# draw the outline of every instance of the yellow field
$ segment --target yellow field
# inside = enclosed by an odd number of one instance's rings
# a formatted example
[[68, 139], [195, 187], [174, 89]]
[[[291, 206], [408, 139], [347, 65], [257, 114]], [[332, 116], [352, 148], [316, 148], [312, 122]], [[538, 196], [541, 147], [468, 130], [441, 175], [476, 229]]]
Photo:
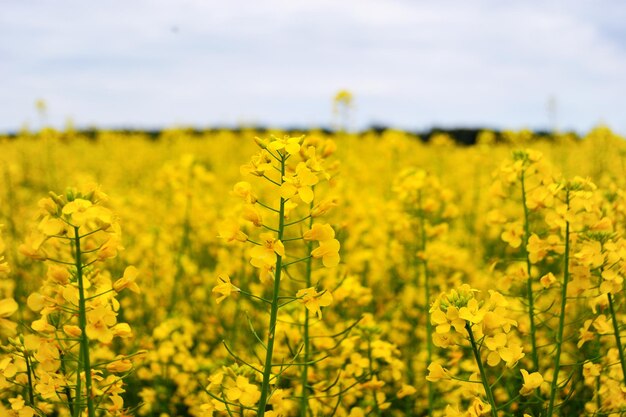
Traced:
[[96, 139], [49, 130], [0, 141], [0, 324], [2, 350], [0, 358], [0, 416], [271, 416], [598, 416], [626, 414], [626, 362], [624, 355], [626, 248], [626, 142], [606, 128], [597, 128], [580, 141], [563, 134], [541, 141], [528, 132], [507, 132], [497, 144], [492, 133], [482, 133], [476, 146], [459, 147], [441, 134], [427, 145], [405, 132], [328, 135], [317, 131], [286, 137], [283, 132], [223, 131], [195, 134], [182, 130], [164, 131], [156, 141], [143, 134], [97, 132]]

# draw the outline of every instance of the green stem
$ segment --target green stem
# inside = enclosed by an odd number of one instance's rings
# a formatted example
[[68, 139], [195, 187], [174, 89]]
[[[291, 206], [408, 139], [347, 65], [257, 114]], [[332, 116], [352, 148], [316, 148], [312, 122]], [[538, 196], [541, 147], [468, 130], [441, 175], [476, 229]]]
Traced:
[[[428, 312], [430, 307], [431, 300], [430, 289], [430, 279], [427, 260], [423, 258], [422, 262], [424, 281], [425, 296], [424, 301], [424, 317], [426, 317], [426, 344], [427, 350], [426, 367], [431, 364], [432, 358], [433, 347], [432, 340], [432, 324], [429, 318]], [[421, 239], [421, 247], [422, 255], [425, 256], [427, 242], [426, 229], [422, 200], [422, 193], [420, 189], [418, 195]], [[431, 417], [434, 406], [434, 389], [432, 381], [427, 381], [428, 389], [428, 416]]]
[[[275, 268], [273, 294], [270, 313], [270, 319], [266, 346], [267, 346], [261, 390], [261, 395], [257, 412], [257, 417], [263, 417], [265, 413], [267, 402], [269, 397], [270, 383], [275, 336], [277, 317], [279, 306], [280, 283], [282, 268], [282, 257], [277, 254], [277, 258]], [[281, 197], [278, 215], [279, 221], [277, 239], [282, 241], [285, 225], [284, 221], [285, 203], [286, 200]], [[285, 173], [285, 157], [281, 154], [281, 184]]]
[[521, 174], [521, 186], [522, 200], [524, 212], [524, 233], [522, 245], [525, 257], [527, 276], [527, 291], [528, 311], [530, 326], [531, 350], [531, 356], [533, 364], [533, 370], [538, 370], [539, 365], [536, 340], [536, 328], [534, 316], [534, 296], [532, 288], [531, 268], [531, 264], [527, 247], [530, 235], [529, 216], [529, 211], [527, 205], [525, 183], [525, 170], [523, 170]]
[[35, 405], [34, 398], [34, 390], [32, 378], [32, 369], [30, 359], [28, 352], [24, 346], [23, 354], [24, 353], [25, 362], [26, 366], [28, 382], [28, 390], [29, 406], [33, 406]]
[[[64, 392], [67, 398], [67, 402], [70, 415], [74, 417], [74, 408], [73, 404], [74, 400], [72, 398], [71, 391], [70, 387], [66, 384], [64, 388]], [[63, 375], [67, 375], [67, 372], [65, 362], [66, 361], [65, 356], [62, 352], [60, 355], [60, 369]], [[59, 340], [58, 337], [57, 340]], [[27, 365], [28, 367], [28, 362]]]
[[[561, 353], [565, 320], [565, 311], [567, 300], [567, 289], [569, 278], [569, 260], [570, 244], [569, 240], [570, 228], [570, 223], [566, 220], [565, 241], [564, 266], [564, 277], [561, 295], [561, 305], [559, 317], [559, 325], [556, 337], [556, 347], [554, 369], [551, 385], [549, 404], [546, 416], [552, 416], [558, 387], [558, 376], [560, 369], [560, 365]], [[567, 210], [568, 212], [570, 207], [569, 200], [569, 190], [566, 191], [566, 200]]]
[[[419, 341], [413, 329], [409, 333], [409, 342], [407, 348], [406, 362], [407, 370], [407, 380], [409, 384], [414, 385], [416, 381], [414, 369], [414, 357], [419, 350]], [[419, 258], [415, 255], [419, 249], [410, 244], [409, 249], [409, 253], [406, 258], [412, 258], [411, 269], [416, 272], [413, 275], [413, 283], [415, 289], [420, 287]], [[409, 397], [405, 397], [405, 415], [409, 417], [413, 415], [414, 405], [414, 401]], [[412, 327], [416, 327], [419, 323], [419, 316], [416, 320], [410, 315], [412, 309], [406, 309], [406, 318]], [[431, 408], [429, 403], [429, 414]], [[424, 312], [428, 312], [426, 307]]]
[[82, 356], [82, 348], [79, 351], [78, 357], [76, 377], [75, 395], [74, 402], [74, 409], [72, 413], [72, 417], [78, 417], [82, 411], [81, 403], [82, 391], [81, 367], [83, 361]]
[[[95, 410], [93, 400], [91, 367], [90, 363], [89, 340], [87, 336], [86, 329], [87, 322], [85, 292], [83, 272], [83, 266], [81, 256], [81, 250], [79, 228], [74, 226], [75, 246], [75, 263], [79, 294], [79, 327], [81, 331], [80, 343], [80, 347], [82, 359], [82, 367], [85, 373], [85, 386], [87, 401], [87, 409], [89, 417], [95, 417]], [[82, 408], [77, 402], [76, 408]], [[80, 365], [78, 371], [80, 379]]]
[[491, 413], [493, 417], [497, 417], [497, 411], [494, 397], [492, 392], [491, 387], [488, 381], [485, 369], [479, 352], [478, 347], [471, 328], [471, 324], [467, 322], [465, 327], [469, 335], [472, 349], [476, 362], [478, 366], [483, 387], [486, 393], [487, 399], [491, 407]]
[[595, 389], [596, 402], [597, 412], [599, 413], [602, 407], [602, 402], [600, 394], [601, 385], [601, 381], [600, 376], [596, 376], [596, 391]]
[[[309, 313], [308, 308], [304, 307], [305, 316], [303, 334], [304, 351], [302, 371], [301, 374], [301, 394], [300, 417], [307, 417], [308, 405], [308, 365], [310, 354], [309, 327]], [[305, 288], [311, 287], [312, 261], [312, 257], [308, 257], [306, 264], [305, 277]], [[307, 241], [307, 253], [311, 254], [312, 248], [312, 241]], [[313, 219], [311, 216], [309, 223], [309, 229], [311, 229], [313, 224]], [[313, 202], [311, 202], [310, 209], [313, 209]]]
[[[371, 345], [371, 335], [368, 335], [367, 344], [368, 351], [369, 373], [369, 377], [371, 378], [374, 376], [373, 361]], [[380, 417], [381, 416], [381, 412], [377, 401], [376, 395], [376, 391], [374, 389], [373, 393], [372, 391], [375, 414]]]
[[611, 293], [607, 293], [608, 298], [609, 302], [609, 308], [612, 320], [614, 330], [615, 338], [620, 360], [623, 376], [623, 381], [626, 381], [626, 361], [624, 357], [623, 347], [621, 341], [621, 337], [614, 306], [613, 298]]
[[168, 315], [171, 315], [177, 301], [179, 282], [184, 272], [183, 265], [183, 256], [187, 251], [190, 242], [189, 237], [191, 229], [190, 219], [191, 215], [192, 194], [188, 193], [185, 205], [185, 211], [183, 225], [183, 229], [180, 246], [176, 256], [175, 264], [176, 266], [176, 271], [174, 276], [174, 280], [171, 292], [171, 296], [168, 309]]

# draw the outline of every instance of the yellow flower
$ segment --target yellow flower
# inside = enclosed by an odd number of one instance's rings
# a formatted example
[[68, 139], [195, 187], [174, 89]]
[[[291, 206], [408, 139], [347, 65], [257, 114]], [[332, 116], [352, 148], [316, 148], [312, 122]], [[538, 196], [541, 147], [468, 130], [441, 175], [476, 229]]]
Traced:
[[256, 203], [257, 199], [256, 195], [252, 192], [252, 188], [250, 183], [241, 181], [235, 184], [233, 189], [232, 194], [241, 198], [248, 204], [252, 204]]
[[275, 275], [276, 267], [275, 263], [271, 263], [273, 264], [261, 264], [260, 266], [256, 266], [259, 270], [259, 279], [262, 283], [267, 284], [271, 283], [273, 280]]
[[459, 317], [459, 309], [454, 306], [449, 306], [445, 312], [439, 309], [433, 310], [431, 313], [431, 323], [437, 326], [435, 330], [437, 334], [442, 334], [449, 333], [453, 326], [455, 331], [465, 334], [465, 329], [466, 321]]
[[254, 226], [259, 227], [263, 226], [263, 222], [261, 214], [254, 205], [249, 204], [244, 207], [242, 214], [243, 219], [251, 222]]
[[534, 372], [529, 374], [526, 370], [522, 369], [520, 371], [523, 377], [523, 385], [519, 392], [523, 396], [527, 396], [531, 394], [536, 389], [540, 387], [544, 380], [542, 376], [539, 372]]
[[403, 398], [407, 396], [410, 396], [416, 393], [416, 389], [411, 385], [403, 384], [401, 389], [399, 390], [397, 394], [396, 394], [398, 399]]
[[596, 379], [598, 377], [601, 375], [602, 365], [591, 362], [586, 362], [583, 366], [583, 374], [586, 384], [591, 385], [595, 385]]
[[580, 264], [588, 267], [592, 269], [598, 268], [604, 264], [604, 255], [602, 252], [602, 247], [600, 242], [596, 241], [587, 241], [584, 245], [579, 252], [575, 253], [574, 256], [579, 262]]
[[67, 224], [60, 219], [51, 217], [46, 215], [39, 224], [38, 228], [45, 236], [63, 235], [66, 231]]
[[0, 329], [4, 329], [14, 332], [18, 324], [6, 319], [17, 311], [18, 305], [16, 301], [12, 298], [8, 298], [0, 300]]
[[219, 225], [218, 232], [218, 237], [224, 239], [229, 243], [234, 241], [245, 242], [248, 240], [248, 236], [240, 230], [240, 224], [235, 220], [226, 220]]
[[122, 338], [126, 338], [132, 336], [132, 331], [130, 327], [127, 323], [116, 323], [111, 329], [113, 336]]
[[512, 248], [517, 248], [521, 245], [524, 232], [522, 224], [518, 222], [509, 223], [505, 225], [505, 229], [501, 235], [501, 239], [509, 244]]
[[555, 190], [551, 187], [541, 186], [527, 193], [526, 198], [526, 204], [529, 210], [538, 210], [543, 208], [550, 207], [554, 204], [554, 194]]
[[98, 340], [105, 344], [111, 342], [114, 336], [113, 332], [111, 331], [111, 327], [115, 325], [117, 321], [117, 314], [111, 309], [109, 305], [99, 305], [87, 312], [87, 319], [88, 323], [86, 328], [86, 332], [89, 338]]
[[1, 256], [0, 254], [0, 274], [6, 274], [10, 273], [10, 268], [8, 264], [5, 260], [4, 256]]
[[103, 261], [107, 259], [116, 257], [118, 252], [119, 251], [124, 249], [121, 244], [119, 236], [113, 234], [100, 248], [97, 253], [98, 260]]
[[428, 376], [426, 376], [426, 380], [433, 382], [438, 381], [442, 379], [449, 379], [448, 372], [445, 368], [442, 367], [439, 363], [433, 362], [427, 368], [429, 372]]
[[[54, 372], [60, 368], [61, 364], [60, 357], [60, 353], [58, 348], [55, 343], [48, 340], [41, 340], [34, 355], [35, 359], [39, 362], [40, 367], [44, 370], [48, 372]], [[53, 331], [55, 330], [53, 327]]]
[[548, 288], [557, 282], [557, 281], [553, 273], [549, 272], [549, 273], [541, 277], [540, 280], [541, 285], [545, 288]]
[[340, 248], [340, 244], [338, 240], [334, 239], [335, 233], [331, 226], [327, 224], [314, 224], [310, 230], [306, 231], [303, 235], [304, 240], [315, 240], [319, 242], [319, 247], [312, 251], [311, 254], [314, 258], [321, 258], [325, 267], [332, 267], [338, 265], [340, 258], [338, 252]]
[[491, 410], [491, 406], [488, 404], [483, 402], [480, 398], [476, 397], [473, 401], [470, 407], [467, 412], [466, 417], [481, 417], [487, 415]]
[[127, 372], [133, 368], [133, 364], [129, 359], [125, 359], [123, 356], [119, 356], [116, 360], [106, 365], [106, 369], [110, 372], [115, 373], [122, 373]]
[[613, 332], [613, 327], [612, 323], [606, 318], [608, 317], [603, 314], [601, 314], [597, 316], [593, 322], [593, 326], [599, 334], [603, 335], [605, 334], [609, 334]]
[[466, 414], [460, 411], [458, 407], [458, 406], [447, 405], [444, 411], [444, 417], [466, 417]]
[[300, 149], [300, 143], [305, 136], [295, 137], [284, 136], [282, 139], [274, 137], [272, 137], [273, 140], [267, 145], [268, 149], [275, 150], [285, 149], [286, 152], [291, 155], [299, 153]]
[[225, 298], [229, 297], [232, 292], [238, 292], [241, 290], [235, 286], [231, 282], [230, 278], [227, 274], [223, 274], [218, 277], [218, 284], [212, 289], [212, 293], [219, 294], [216, 300], [218, 304], [222, 302]]
[[68, 283], [71, 276], [69, 271], [63, 267], [52, 264], [48, 266], [47, 277], [55, 283], [57, 284], [64, 285]]
[[17, 413], [17, 417], [34, 417], [35, 413], [34, 409], [29, 406], [26, 406], [24, 401], [21, 395], [15, 398], [11, 398], [8, 400], [11, 405], [12, 410]]
[[520, 359], [521, 359], [526, 355], [523, 353], [523, 349], [521, 345], [516, 343], [509, 343], [508, 346], [498, 349], [498, 353], [508, 368], [514, 367]]
[[225, 392], [226, 396], [229, 401], [239, 401], [243, 406], [252, 407], [259, 401], [261, 393], [257, 386], [249, 383], [248, 378], [241, 376], [237, 376], [235, 385], [226, 389]]
[[60, 389], [60, 384], [55, 380], [54, 376], [45, 372], [41, 375], [39, 375], [38, 382], [35, 386], [35, 390], [40, 394], [42, 398], [47, 399], [58, 399], [57, 389]]
[[528, 240], [527, 249], [529, 257], [530, 262], [534, 264], [540, 261], [545, 258], [548, 252], [548, 248], [545, 242], [539, 238], [536, 234], [531, 234]]
[[324, 224], [322, 225], [315, 223], [310, 230], [306, 231], [303, 235], [304, 240], [313, 241], [311, 240], [320, 241], [324, 241], [333, 239], [335, 237], [335, 233], [333, 229], [329, 224]]
[[281, 186], [281, 196], [286, 199], [292, 197], [297, 194], [303, 202], [310, 203], [314, 198], [314, 194], [311, 187], [318, 183], [318, 177], [307, 167], [305, 163], [301, 162], [297, 165], [295, 175], [287, 175], [283, 177], [284, 182]]
[[272, 160], [270, 156], [267, 151], [263, 150], [251, 158], [250, 163], [241, 166], [240, 170], [242, 175], [250, 174], [261, 177], [264, 176], [266, 171], [272, 170]]
[[474, 324], [482, 321], [485, 313], [483, 310], [481, 310], [477, 300], [475, 299], [470, 299], [467, 304], [459, 309], [459, 318], [465, 320], [470, 323]]
[[125, 270], [122, 278], [118, 279], [113, 285], [113, 289], [117, 292], [119, 292], [126, 288], [136, 293], [140, 293], [140, 289], [135, 281], [138, 275], [138, 271], [136, 267], [132, 266], [128, 266]]
[[276, 263], [277, 255], [284, 257], [285, 255], [285, 249], [282, 242], [274, 237], [272, 233], [262, 233], [260, 237], [262, 241], [261, 245], [257, 245], [252, 248], [250, 252], [251, 260], [251, 264], [260, 269], [266, 265], [272, 265]]
[[339, 251], [340, 249], [340, 242], [334, 238], [329, 240], [319, 242], [319, 246], [311, 252], [311, 256], [318, 259], [322, 257], [322, 262], [325, 267], [334, 267], [338, 265], [340, 261]]
[[78, 227], [83, 226], [88, 219], [88, 215], [87, 210], [93, 206], [92, 202], [88, 200], [78, 198], [68, 203], [63, 207], [62, 212], [65, 215], [69, 217], [69, 221], [73, 226]]
[[79, 337], [82, 333], [81, 329], [77, 326], [73, 325], [64, 325], [63, 328], [64, 333], [71, 337], [75, 337], [75, 338]]
[[46, 237], [40, 234], [33, 233], [27, 237], [24, 243], [19, 246], [19, 250], [21, 254], [32, 259], [37, 260], [46, 260], [47, 256], [43, 250], [42, 246], [46, 239]]
[[484, 345], [491, 351], [487, 358], [487, 363], [491, 366], [496, 366], [500, 362], [501, 358], [497, 351], [500, 349], [505, 347], [507, 343], [507, 335], [503, 333], [499, 333], [495, 335], [485, 337], [484, 341]]
[[314, 205], [313, 209], [311, 211], [311, 215], [313, 218], [321, 216], [327, 213], [333, 208], [337, 206], [337, 198], [325, 198], [318, 203]]
[[331, 304], [333, 300], [332, 294], [327, 290], [317, 292], [314, 287], [304, 289], [300, 290], [296, 293], [296, 296], [302, 304], [304, 304], [307, 309], [317, 315], [320, 320], [322, 318], [321, 307], [327, 306]]

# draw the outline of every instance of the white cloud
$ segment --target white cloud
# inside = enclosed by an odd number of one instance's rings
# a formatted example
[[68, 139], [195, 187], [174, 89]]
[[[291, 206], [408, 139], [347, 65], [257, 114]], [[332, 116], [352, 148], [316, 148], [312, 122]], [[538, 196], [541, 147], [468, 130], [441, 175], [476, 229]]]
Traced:
[[332, 95], [338, 88], [350, 88], [358, 100], [357, 123], [383, 122], [416, 129], [434, 124], [544, 127], [547, 123], [546, 102], [550, 96], [558, 97], [561, 125], [586, 130], [601, 119], [626, 132], [626, 117], [622, 113], [626, 91], [626, 40], [619, 35], [626, 9], [619, 1], [554, 3], [540, 2], [369, 0], [333, 1], [329, 0], [263, 1], [144, 0], [107, 2], [4, 0], [0, 17], [0, 87], [4, 98], [0, 115], [0, 130], [13, 129], [34, 115], [33, 101], [42, 96], [50, 102], [50, 120], [60, 126], [67, 115], [73, 115], [78, 124], [97, 124], [102, 126], [234, 123], [244, 119], [272, 125], [328, 124]]

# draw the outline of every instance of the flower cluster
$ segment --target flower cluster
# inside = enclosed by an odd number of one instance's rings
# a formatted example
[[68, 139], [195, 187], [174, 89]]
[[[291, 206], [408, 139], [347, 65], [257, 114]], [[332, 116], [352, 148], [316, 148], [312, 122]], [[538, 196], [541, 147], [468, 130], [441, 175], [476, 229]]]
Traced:
[[31, 294], [27, 301], [28, 309], [40, 315], [29, 325], [30, 333], [18, 339], [12, 339], [10, 353], [4, 361], [5, 376], [10, 382], [27, 387], [28, 398], [24, 407], [24, 400], [15, 397], [12, 407], [20, 417], [24, 416], [28, 406], [39, 413], [67, 407], [70, 413], [83, 411], [91, 416], [104, 410], [111, 416], [127, 416], [122, 395], [125, 391], [122, 380], [133, 368], [132, 355], [115, 355], [110, 347], [115, 337], [125, 339], [133, 336], [129, 324], [117, 320], [120, 307], [115, 295], [126, 289], [139, 293], [139, 288], [135, 281], [139, 272], [130, 265], [119, 279], [113, 279], [110, 272], [100, 267], [103, 262], [116, 256], [121, 249], [120, 227], [114, 213], [104, 205], [107, 198], [98, 188], [91, 186], [84, 191], [70, 190], [63, 196], [53, 194], [39, 202], [41, 221], [19, 250], [25, 255], [33, 259], [44, 261], [48, 270], [39, 291]]
[[[255, 282], [248, 285], [233, 284], [229, 274], [222, 274], [213, 290], [219, 303], [234, 293], [263, 302], [270, 307], [269, 322], [259, 324], [268, 330], [263, 342], [251, 323], [254, 335], [266, 350], [265, 360], [257, 367], [248, 363], [250, 368], [259, 370], [263, 373], [260, 389], [242, 376], [232, 379], [219, 379], [222, 388], [214, 396], [223, 403], [222, 409], [238, 401], [243, 408], [257, 408], [258, 415], [264, 415], [276, 383], [272, 379], [274, 353], [280, 349], [276, 344], [277, 319], [280, 311], [290, 303], [283, 300], [297, 301], [305, 307], [302, 328], [303, 345], [300, 360], [304, 364], [301, 379], [307, 380], [310, 355], [309, 329], [313, 324], [309, 316], [310, 312], [322, 320], [322, 308], [330, 305], [333, 299], [331, 291], [313, 280], [314, 261], [320, 262], [324, 268], [336, 268], [340, 262], [339, 250], [341, 245], [331, 225], [318, 220], [337, 204], [333, 198], [319, 198], [322, 183], [332, 179], [334, 168], [326, 160], [335, 150], [334, 142], [285, 136], [281, 138], [272, 136], [269, 140], [255, 139], [261, 150], [246, 164], [241, 167], [241, 174], [261, 178], [267, 187], [257, 187], [246, 181], [236, 183], [231, 193], [241, 201], [240, 217], [227, 219], [219, 226], [219, 237], [230, 243], [249, 243], [247, 254], [251, 266], [257, 271], [260, 287]], [[303, 287], [289, 288], [283, 277], [288, 276], [295, 283], [294, 274], [302, 274]], [[309, 388], [304, 385], [300, 388], [304, 406], [308, 406], [307, 396]], [[213, 392], [218, 380], [214, 380], [208, 390]]]

